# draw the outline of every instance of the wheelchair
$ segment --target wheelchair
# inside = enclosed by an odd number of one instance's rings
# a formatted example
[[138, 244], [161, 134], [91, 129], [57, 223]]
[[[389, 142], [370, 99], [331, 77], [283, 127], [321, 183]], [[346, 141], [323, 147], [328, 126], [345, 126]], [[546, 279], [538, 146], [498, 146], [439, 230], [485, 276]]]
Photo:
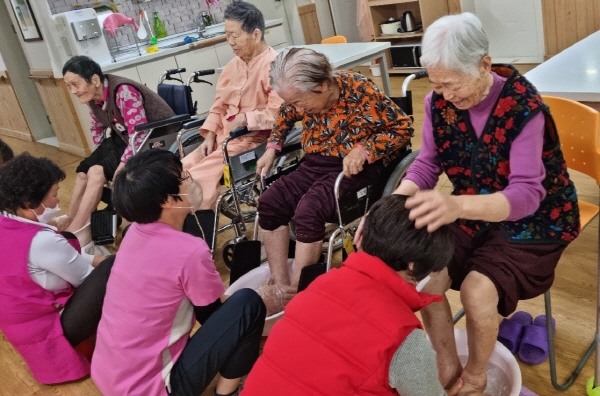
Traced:
[[[336, 201], [336, 220], [332, 219], [333, 228], [328, 227], [328, 234], [324, 241], [328, 244], [319, 263], [308, 266], [301, 275], [298, 291], [302, 290], [319, 275], [329, 271], [332, 266], [334, 252], [341, 247], [343, 260], [354, 250], [353, 239], [361, 219], [368, 211], [373, 204], [383, 197], [392, 194], [398, 187], [410, 166], [417, 156], [419, 151], [413, 151], [410, 142], [400, 149], [395, 159], [386, 164], [380, 177], [372, 184], [356, 192], [340, 195], [340, 186], [344, 176], [343, 172], [338, 175], [334, 187], [334, 194]], [[240, 249], [239, 255], [234, 251], [231, 258], [231, 272], [230, 283], [234, 282], [246, 273], [261, 265], [259, 241], [257, 241], [259, 212], [255, 217], [253, 240], [257, 244], [249, 249]], [[402, 96], [398, 98], [391, 98], [401, 109], [413, 119], [412, 112], [412, 96], [407, 87], [412, 80], [427, 77], [427, 72], [420, 72], [407, 77], [402, 88]], [[276, 173], [269, 175], [261, 180], [261, 188], [265, 188], [283, 175], [292, 172], [300, 162], [289, 165], [284, 172]], [[292, 233], [290, 242], [289, 257], [293, 259], [295, 238]], [[290, 228], [293, 230], [293, 223]]]
[[[186, 225], [194, 229], [192, 233], [206, 240], [214, 254], [217, 235], [232, 228], [236, 236], [224, 244], [223, 255], [226, 265], [230, 262], [233, 244], [246, 240], [246, 223], [253, 221], [257, 206], [258, 190], [255, 185], [255, 177], [256, 162], [266, 150], [266, 141], [257, 147], [235, 155], [229, 155], [227, 148], [229, 142], [253, 132], [244, 127], [232, 131], [222, 144], [224, 171], [224, 183], [227, 189], [217, 200], [216, 210], [205, 210], [197, 211], [198, 224], [194, 224], [195, 220], [186, 221]], [[185, 68], [166, 70], [159, 80], [158, 93], [175, 110], [176, 116], [168, 119], [136, 126], [136, 133], [132, 139], [144, 131], [150, 131], [135, 153], [151, 149], [167, 149], [183, 158], [199, 146], [204, 140], [198, 132], [207, 118], [206, 116], [189, 120], [197, 111], [196, 104], [192, 104], [191, 83], [212, 83], [198, 78], [205, 75], [215, 74], [214, 70], [203, 70], [192, 73], [184, 85], [163, 84], [164, 80], [175, 80], [183, 82], [172, 75], [185, 72]], [[297, 163], [300, 159], [300, 129], [287, 137], [286, 148], [289, 155], [281, 159], [280, 168], [288, 161]], [[177, 134], [152, 134], [153, 129], [179, 122], [183, 123], [182, 128]], [[219, 217], [221, 213], [232, 221], [219, 228]], [[291, 151], [288, 147], [296, 143]], [[295, 157], [291, 154], [296, 151]]]

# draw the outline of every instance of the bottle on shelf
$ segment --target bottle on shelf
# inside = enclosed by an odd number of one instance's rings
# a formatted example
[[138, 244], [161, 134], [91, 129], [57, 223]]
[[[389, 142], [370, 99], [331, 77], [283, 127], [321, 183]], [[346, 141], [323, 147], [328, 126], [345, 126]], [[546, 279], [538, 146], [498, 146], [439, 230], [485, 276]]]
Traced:
[[167, 32], [165, 27], [162, 21], [161, 20], [158, 16], [158, 12], [154, 12], [153, 15], [153, 24], [154, 32], [157, 38], [163, 38], [167, 36]]
[[202, 11], [201, 16], [202, 16], [202, 20], [205, 27], [213, 24], [213, 19], [211, 15], [206, 11]]

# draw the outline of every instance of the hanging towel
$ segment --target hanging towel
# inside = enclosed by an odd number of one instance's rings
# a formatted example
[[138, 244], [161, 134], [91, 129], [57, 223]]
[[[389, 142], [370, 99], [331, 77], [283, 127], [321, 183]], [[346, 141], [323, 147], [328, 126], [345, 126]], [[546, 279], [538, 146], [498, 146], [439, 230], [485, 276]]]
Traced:
[[105, 18], [104, 23], [103, 22], [104, 27], [110, 34], [114, 36], [116, 28], [128, 24], [133, 24], [135, 31], [139, 30], [134, 18], [128, 17], [120, 13], [114, 13]]

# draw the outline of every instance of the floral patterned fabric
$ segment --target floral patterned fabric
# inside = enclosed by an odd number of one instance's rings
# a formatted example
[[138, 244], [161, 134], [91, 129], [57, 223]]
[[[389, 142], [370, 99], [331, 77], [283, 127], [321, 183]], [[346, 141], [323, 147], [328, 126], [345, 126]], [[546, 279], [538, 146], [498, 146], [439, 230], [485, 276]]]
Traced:
[[[131, 85], [122, 84], [118, 88], [115, 97], [116, 105], [122, 116], [129, 136], [134, 135], [134, 127], [139, 124], [144, 124], [148, 122], [143, 104], [142, 94]], [[96, 147], [100, 145], [104, 139], [104, 132], [105, 126], [100, 123], [92, 110], [90, 110], [91, 122], [92, 141]], [[129, 141], [120, 162], [126, 162], [133, 154], [131, 146], [131, 141]], [[95, 103], [102, 106], [109, 101], [108, 80], [105, 78], [104, 91], [104, 101]], [[136, 138], [135, 146], [139, 148], [148, 132], [142, 132]]]
[[346, 71], [338, 71], [335, 77], [340, 89], [340, 98], [329, 110], [322, 114], [309, 114], [285, 103], [280, 108], [279, 117], [274, 126], [269, 141], [269, 147], [281, 148], [285, 138], [298, 120], [303, 122], [302, 146], [307, 154], [317, 154], [344, 158], [357, 144], [364, 149], [371, 163], [383, 158], [386, 162], [396, 157], [401, 147], [408, 143], [413, 134], [410, 118], [395, 104], [372, 82], [360, 74]]
[[508, 77], [496, 106], [479, 139], [475, 135], [467, 111], [459, 110], [441, 96], [433, 93], [431, 107], [434, 139], [441, 165], [453, 184], [455, 195], [491, 194], [502, 190], [509, 184], [510, 166], [509, 156], [511, 145], [524, 126], [535, 114], [542, 111], [545, 117], [545, 144], [542, 155], [546, 176], [542, 184], [548, 193], [535, 213], [517, 221], [505, 221], [498, 223], [464, 220], [457, 220], [462, 230], [472, 237], [499, 225], [512, 243], [568, 243], [578, 235], [580, 226], [576, 190], [569, 176], [554, 123], [548, 109], [533, 86], [511, 66], [494, 66], [494, 72]]

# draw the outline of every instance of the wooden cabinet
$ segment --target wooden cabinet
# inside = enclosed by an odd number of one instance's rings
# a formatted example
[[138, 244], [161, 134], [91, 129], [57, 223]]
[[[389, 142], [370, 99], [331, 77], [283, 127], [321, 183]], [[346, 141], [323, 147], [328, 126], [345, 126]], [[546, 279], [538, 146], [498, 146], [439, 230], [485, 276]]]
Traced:
[[[184, 67], [188, 70], [184, 75], [183, 81], [187, 81], [187, 79], [191, 73], [198, 70], [211, 69], [216, 69], [220, 66], [214, 46], [202, 48], [175, 56], [178, 67]], [[193, 101], [197, 102], [197, 115], [206, 115], [214, 102], [216, 91], [216, 84], [220, 73], [201, 77], [201, 79], [211, 82], [214, 85], [210, 85], [203, 83], [192, 84], [192, 97]], [[228, 51], [232, 52], [230, 47]]]
[[[373, 34], [375, 41], [390, 41], [392, 46], [405, 44], [418, 45], [425, 29], [438, 18], [448, 14], [449, 10], [448, 4], [448, 0], [369, 0], [369, 4], [374, 30]], [[406, 11], [411, 11], [417, 24], [422, 23], [423, 30], [413, 33], [402, 33], [391, 35], [383, 35], [379, 24], [392, 18], [399, 20]], [[390, 50], [388, 50], [387, 57], [389, 73], [411, 73], [420, 68], [394, 68], [391, 61]]]
[[0, 71], [0, 114], [3, 114], [0, 118], [0, 135], [15, 137], [27, 141], [33, 141], [29, 126], [26, 119], [18, 99], [12, 83], [6, 71]]

